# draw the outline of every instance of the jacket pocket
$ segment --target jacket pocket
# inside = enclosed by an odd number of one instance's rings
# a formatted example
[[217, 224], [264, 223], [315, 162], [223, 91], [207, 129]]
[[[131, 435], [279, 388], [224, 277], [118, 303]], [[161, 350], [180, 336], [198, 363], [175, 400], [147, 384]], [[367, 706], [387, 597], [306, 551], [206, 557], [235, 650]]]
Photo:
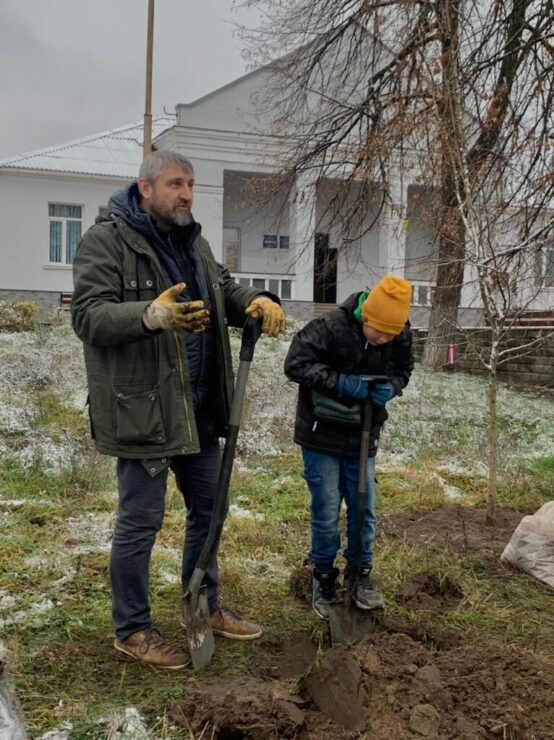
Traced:
[[136, 394], [126, 395], [120, 392], [115, 392], [115, 435], [118, 442], [126, 444], [146, 443], [153, 444], [162, 444], [166, 442], [166, 433], [164, 425], [158, 387], [150, 390]]
[[318, 420], [335, 424], [340, 424], [361, 427], [361, 413], [360, 404], [356, 403], [348, 406], [317, 391], [312, 390], [312, 400], [315, 418]]
[[124, 300], [128, 301], [135, 300], [153, 300], [158, 293], [153, 274], [138, 270], [138, 272], [125, 272], [123, 275]]

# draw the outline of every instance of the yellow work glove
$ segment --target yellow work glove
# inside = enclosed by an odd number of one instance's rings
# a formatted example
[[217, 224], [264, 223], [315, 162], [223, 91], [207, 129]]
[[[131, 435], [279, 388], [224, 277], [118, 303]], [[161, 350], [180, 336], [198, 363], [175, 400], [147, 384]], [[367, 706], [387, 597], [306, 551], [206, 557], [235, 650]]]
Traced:
[[246, 314], [255, 318], [263, 317], [262, 326], [262, 331], [272, 337], [276, 337], [280, 334], [285, 334], [286, 328], [286, 324], [285, 315], [280, 305], [276, 303], [266, 296], [257, 296], [251, 302], [245, 310]]
[[183, 302], [177, 299], [186, 287], [186, 283], [179, 283], [162, 292], [144, 311], [142, 319], [146, 328], [152, 331], [160, 329], [170, 329], [192, 333], [199, 333], [205, 330], [209, 322], [209, 313], [205, 308], [204, 302], [200, 300]]

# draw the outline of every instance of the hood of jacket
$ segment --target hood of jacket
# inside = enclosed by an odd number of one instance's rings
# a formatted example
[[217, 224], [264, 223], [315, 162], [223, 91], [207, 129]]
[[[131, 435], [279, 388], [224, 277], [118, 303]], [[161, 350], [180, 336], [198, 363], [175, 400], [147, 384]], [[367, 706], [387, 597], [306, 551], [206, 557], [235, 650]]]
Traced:
[[339, 309], [343, 311], [348, 315], [349, 319], [353, 321], [357, 321], [354, 312], [358, 306], [360, 296], [362, 295], [362, 292], [356, 292], [348, 296], [338, 307]]
[[140, 206], [140, 198], [137, 181], [134, 181], [125, 188], [114, 193], [110, 198], [108, 204], [108, 215], [122, 218], [129, 226], [147, 238], [148, 241], [159, 238], [154, 219], [152, 215], [144, 211]]

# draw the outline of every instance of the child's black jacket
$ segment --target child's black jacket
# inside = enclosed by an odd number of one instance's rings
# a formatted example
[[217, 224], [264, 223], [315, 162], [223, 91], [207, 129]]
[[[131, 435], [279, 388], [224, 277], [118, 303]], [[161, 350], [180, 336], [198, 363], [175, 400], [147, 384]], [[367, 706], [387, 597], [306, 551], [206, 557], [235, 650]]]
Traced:
[[[299, 390], [295, 426], [294, 441], [302, 446], [335, 456], [355, 457], [359, 455], [361, 430], [359, 426], [326, 422], [316, 418], [312, 400], [312, 389], [350, 406], [354, 400], [338, 397], [336, 389], [339, 373], [354, 374], [387, 375], [399, 395], [408, 382], [414, 365], [412, 350], [412, 333], [408, 322], [400, 335], [386, 345], [372, 346], [365, 340], [362, 327], [353, 314], [358, 304], [359, 292], [348, 297], [343, 304], [322, 317], [311, 321], [294, 336], [285, 361], [285, 373], [293, 381], [299, 383]], [[370, 456], [375, 455], [381, 426], [389, 415], [384, 407], [373, 406]]]

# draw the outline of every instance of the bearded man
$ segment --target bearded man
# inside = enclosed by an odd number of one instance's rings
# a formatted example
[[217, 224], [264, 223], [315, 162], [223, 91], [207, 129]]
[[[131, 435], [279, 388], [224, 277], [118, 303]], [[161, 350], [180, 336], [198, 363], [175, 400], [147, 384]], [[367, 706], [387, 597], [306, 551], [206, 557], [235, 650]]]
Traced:
[[[74, 290], [71, 311], [74, 330], [83, 343], [89, 390], [89, 411], [92, 435], [99, 452], [117, 457], [119, 502], [110, 558], [113, 621], [116, 649], [131, 657], [157, 667], [176, 670], [188, 664], [189, 656], [178, 644], [166, 641], [152, 623], [148, 593], [150, 558], [156, 535], [162, 525], [168, 474], [172, 470], [187, 507], [182, 566], [182, 587], [185, 592], [208, 532], [220, 461], [219, 438], [226, 436], [233, 389], [232, 361], [227, 325], [241, 327], [249, 314], [261, 318], [264, 332], [274, 337], [285, 331], [284, 315], [276, 295], [234, 283], [226, 268], [217, 262], [192, 215], [194, 172], [191, 162], [176, 152], [160, 150], [145, 157], [137, 180], [109, 199], [108, 217], [89, 229], [79, 245], [74, 262]], [[262, 635], [262, 628], [219, 604], [217, 552], [207, 568], [205, 579], [213, 632], [232, 639], [251, 640]]]

